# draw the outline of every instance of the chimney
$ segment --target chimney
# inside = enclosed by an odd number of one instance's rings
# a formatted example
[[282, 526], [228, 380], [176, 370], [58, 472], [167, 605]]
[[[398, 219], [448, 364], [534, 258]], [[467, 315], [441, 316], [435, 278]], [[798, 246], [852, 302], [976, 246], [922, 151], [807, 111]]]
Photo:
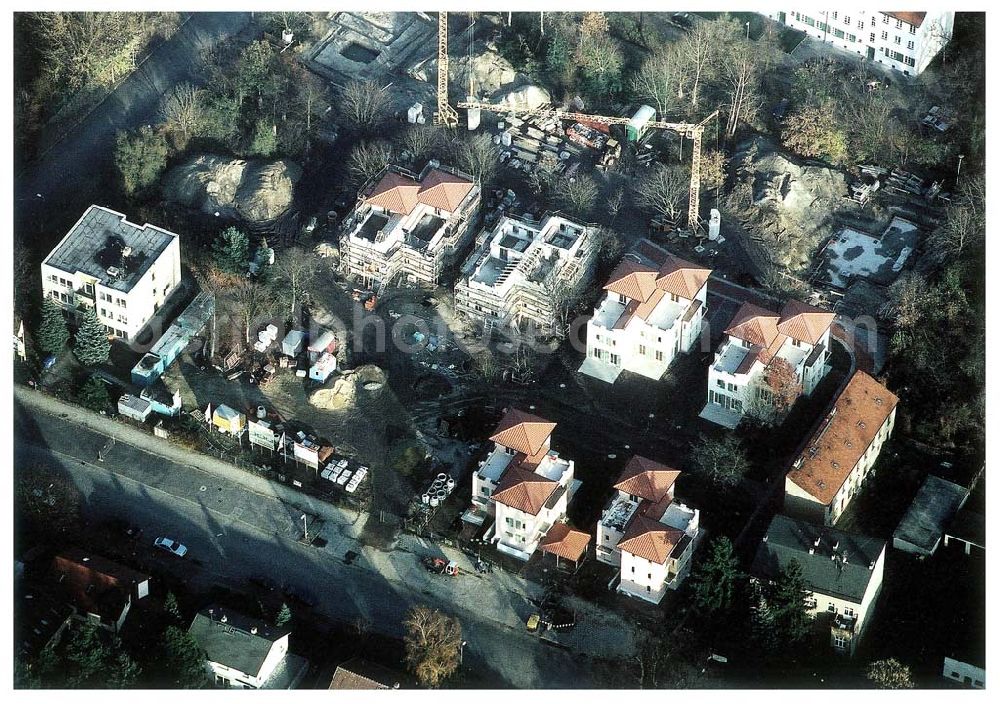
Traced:
[[221, 617], [220, 621], [223, 623], [227, 623], [228, 622], [228, 618], [224, 613]]
[[765, 534], [762, 539], [762, 543], [767, 543], [768, 539], [768, 538], [767, 534]]
[[848, 554], [846, 551], [842, 553], [842, 560], [843, 564], [848, 564]]
[[868, 569], [871, 571], [873, 571], [876, 563], [876, 560], [873, 559], [869, 564]]
[[256, 635], [258, 630], [256, 626], [252, 626], [250, 630], [250, 633]]
[[814, 547], [810, 547], [808, 552], [811, 555], [815, 553], [815, 549]]
[[821, 537], [817, 536], [814, 542], [814, 547], [819, 547], [821, 543]]
[[833, 545], [832, 549], [835, 551], [839, 548], [839, 540], [837, 540]]

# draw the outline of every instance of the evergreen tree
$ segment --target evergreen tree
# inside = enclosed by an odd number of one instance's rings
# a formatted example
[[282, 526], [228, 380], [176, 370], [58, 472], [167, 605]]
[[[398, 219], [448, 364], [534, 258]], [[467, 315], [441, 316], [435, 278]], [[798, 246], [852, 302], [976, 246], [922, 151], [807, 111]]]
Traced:
[[62, 351], [69, 339], [70, 335], [62, 309], [52, 298], [45, 298], [42, 308], [42, 319], [37, 336], [37, 341], [41, 349], [48, 354], [55, 355]]
[[107, 390], [107, 386], [103, 380], [95, 375], [91, 375], [84, 383], [77, 392], [76, 396], [79, 403], [85, 407], [96, 412], [107, 411], [111, 404], [111, 400]]
[[205, 653], [189, 633], [175, 626], [169, 626], [164, 632], [162, 639], [163, 656], [160, 662], [165, 672], [170, 687], [188, 689], [198, 689], [206, 687], [208, 683], [206, 666]]
[[213, 244], [212, 254], [216, 267], [227, 274], [242, 275], [246, 272], [249, 260], [250, 246], [248, 236], [233, 226], [220, 233]]
[[121, 130], [117, 135], [114, 157], [116, 166], [120, 175], [123, 189], [127, 195], [132, 196], [150, 188], [157, 183], [166, 166], [169, 148], [165, 136], [147, 126], [143, 126], [133, 135]]
[[182, 616], [177, 598], [172, 591], [168, 591], [163, 604], [164, 611], [172, 618], [177, 621], [181, 620]]
[[803, 577], [800, 564], [793, 559], [781, 571], [769, 590], [767, 599], [773, 621], [773, 629], [778, 641], [783, 648], [791, 649], [803, 642], [810, 631], [812, 619], [807, 610], [806, 601], [810, 594]]
[[292, 613], [287, 603], [283, 603], [281, 608], [275, 619], [275, 624], [278, 628], [284, 626], [290, 622], [292, 618]]
[[695, 603], [702, 612], [710, 615], [723, 614], [733, 606], [739, 581], [742, 578], [732, 544], [728, 537], [723, 536], [713, 541], [708, 557], [700, 564], [694, 576], [693, 585]]
[[95, 310], [89, 309], [83, 314], [83, 318], [75, 336], [74, 347], [74, 352], [78, 360], [85, 366], [94, 366], [108, 361], [111, 346], [106, 329], [99, 320]]
[[271, 156], [277, 149], [277, 138], [274, 125], [266, 120], [262, 119], [257, 121], [251, 143], [248, 150], [250, 154], [254, 156], [267, 157]]

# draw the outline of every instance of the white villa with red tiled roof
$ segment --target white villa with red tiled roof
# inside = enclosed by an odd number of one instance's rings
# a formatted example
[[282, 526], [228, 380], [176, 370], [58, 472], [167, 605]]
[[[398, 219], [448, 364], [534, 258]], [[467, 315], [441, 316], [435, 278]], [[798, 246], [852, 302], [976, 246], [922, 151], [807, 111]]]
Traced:
[[674, 485], [680, 472], [669, 467], [640, 456], [635, 456], [627, 464], [615, 485], [617, 492], [605, 508], [598, 524], [597, 559], [602, 562], [622, 567], [617, 591], [658, 604], [668, 590], [677, 589], [690, 571], [690, 562], [700, 531], [699, 524], [700, 512], [674, 500]]
[[728, 428], [735, 428], [752, 404], [760, 401], [760, 394], [766, 394], [765, 374], [771, 366], [783, 361], [788, 364], [801, 388], [800, 394], [810, 395], [829, 370], [830, 342], [830, 328], [835, 318], [834, 314], [795, 300], [790, 300], [777, 313], [751, 303], [744, 303], [732, 320], [709, 368], [707, 402], [700, 417]]
[[810, 37], [863, 57], [867, 60], [886, 65], [906, 75], [919, 75], [951, 39], [954, 22], [955, 10], [935, 9], [929, 12], [904, 12], [852, 10], [832, 11], [814, 9], [803, 11], [776, 11], [766, 14], [772, 19], [805, 33]]
[[443, 268], [461, 259], [472, 240], [478, 220], [480, 188], [470, 176], [431, 160], [418, 176], [402, 168], [389, 166], [361, 189], [356, 207], [344, 220], [340, 238], [341, 268], [344, 274], [359, 278], [364, 285], [388, 284], [398, 275], [404, 275], [410, 282], [435, 285]]
[[625, 256], [603, 289], [607, 292], [596, 308], [587, 328], [587, 354], [579, 372], [612, 383], [625, 370], [656, 380], [660, 379], [678, 354], [690, 351], [701, 337], [707, 306], [707, 284], [711, 270], [681, 259], [645, 240], [636, 251]]
[[[486, 532], [486, 538], [494, 542], [501, 551], [523, 560], [528, 560], [551, 528], [565, 518], [568, 504], [580, 484], [574, 477], [574, 462], [562, 458], [550, 448], [551, 436], [556, 424], [520, 410], [512, 409], [506, 413], [490, 439], [495, 443], [494, 449], [480, 465], [473, 477], [472, 496], [473, 507], [463, 518], [468, 521], [482, 524], [487, 515], [495, 516], [495, 524]], [[568, 536], [559, 533], [556, 537], [562, 540]]]

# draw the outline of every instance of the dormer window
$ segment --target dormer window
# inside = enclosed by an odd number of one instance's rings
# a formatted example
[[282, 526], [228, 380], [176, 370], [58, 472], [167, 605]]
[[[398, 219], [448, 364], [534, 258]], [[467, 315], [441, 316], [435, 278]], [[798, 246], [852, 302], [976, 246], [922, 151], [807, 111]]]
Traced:
[[628, 300], [626, 296], [623, 294], [618, 294], [618, 299], [621, 304], [627, 304]]

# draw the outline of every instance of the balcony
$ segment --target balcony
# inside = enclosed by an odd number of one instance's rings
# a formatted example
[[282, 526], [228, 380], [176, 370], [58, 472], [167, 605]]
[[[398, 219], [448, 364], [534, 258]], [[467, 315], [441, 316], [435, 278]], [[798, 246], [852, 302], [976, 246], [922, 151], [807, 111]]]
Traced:
[[851, 615], [847, 615], [838, 613], [835, 616], [832, 624], [833, 628], [851, 633], [854, 632], [857, 622], [857, 616]]

